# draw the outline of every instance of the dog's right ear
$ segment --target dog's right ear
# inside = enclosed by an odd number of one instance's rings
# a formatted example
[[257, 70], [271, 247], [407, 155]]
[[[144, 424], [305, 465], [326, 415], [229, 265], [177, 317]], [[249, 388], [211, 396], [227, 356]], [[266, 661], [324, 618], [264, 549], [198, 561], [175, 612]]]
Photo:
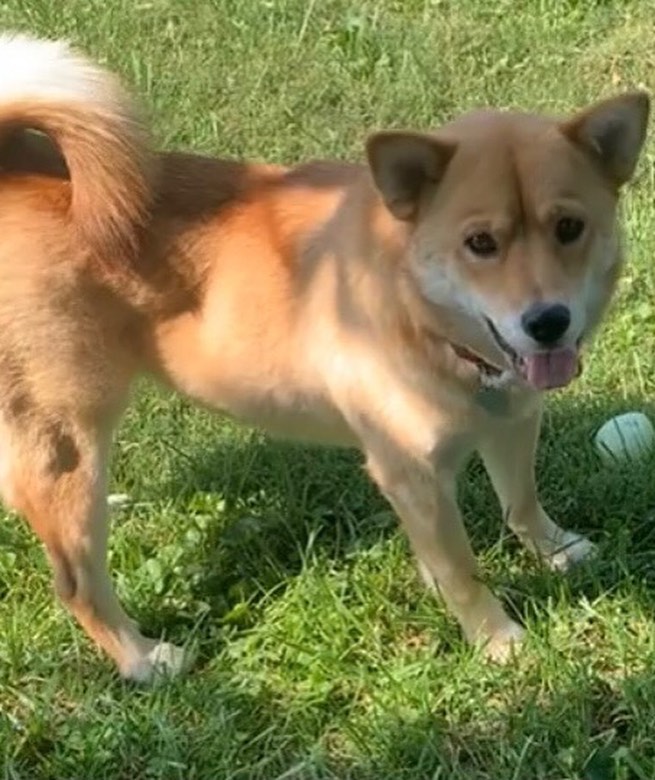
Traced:
[[575, 116], [562, 125], [562, 130], [570, 139], [586, 148], [600, 164], [603, 171], [618, 185], [626, 183], [633, 175], [646, 135], [650, 109], [650, 98], [645, 92], [632, 92], [602, 101]]
[[429, 135], [398, 131], [384, 131], [372, 135], [367, 139], [366, 148], [368, 162], [376, 186], [390, 212], [399, 220], [411, 220], [417, 213], [420, 198], [426, 186], [437, 184], [441, 178], [455, 150], [455, 146]]

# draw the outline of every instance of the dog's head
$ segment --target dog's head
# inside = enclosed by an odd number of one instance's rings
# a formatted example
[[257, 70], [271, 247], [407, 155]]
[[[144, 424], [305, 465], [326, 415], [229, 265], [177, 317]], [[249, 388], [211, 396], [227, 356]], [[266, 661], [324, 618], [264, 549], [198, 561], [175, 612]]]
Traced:
[[577, 375], [579, 346], [597, 325], [611, 295], [621, 261], [616, 219], [619, 188], [631, 178], [645, 137], [650, 102], [644, 93], [632, 93], [599, 103], [565, 121], [535, 115], [492, 111], [465, 115], [432, 134], [381, 132], [368, 138], [368, 160], [377, 189], [394, 217], [410, 223], [412, 239], [408, 260], [414, 281], [424, 299], [438, 309], [460, 312], [473, 327], [486, 332], [491, 355], [500, 353], [526, 382], [537, 389], [565, 386]]

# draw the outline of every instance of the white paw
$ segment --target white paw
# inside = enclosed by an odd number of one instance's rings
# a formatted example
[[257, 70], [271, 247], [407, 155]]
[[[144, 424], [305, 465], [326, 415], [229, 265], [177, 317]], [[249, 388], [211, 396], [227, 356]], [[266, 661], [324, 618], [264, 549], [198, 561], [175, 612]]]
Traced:
[[485, 641], [482, 647], [484, 655], [490, 660], [496, 663], [505, 663], [513, 658], [525, 635], [525, 630], [517, 623], [510, 621], [507, 625], [498, 630]]
[[186, 648], [182, 648], [167, 642], [156, 643], [147, 654], [135, 660], [122, 670], [122, 675], [127, 679], [143, 683], [152, 681], [156, 678], [173, 678], [188, 670], [193, 663], [195, 656], [193, 652]]
[[564, 532], [558, 548], [544, 557], [547, 563], [553, 570], [564, 572], [576, 564], [595, 555], [596, 551], [596, 546], [583, 536], [570, 532]]

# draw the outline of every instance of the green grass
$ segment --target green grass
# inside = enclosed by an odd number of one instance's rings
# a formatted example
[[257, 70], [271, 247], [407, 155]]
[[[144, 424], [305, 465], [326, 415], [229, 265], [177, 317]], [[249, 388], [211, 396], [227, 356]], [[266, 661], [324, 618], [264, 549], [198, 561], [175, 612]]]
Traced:
[[[10, 780], [117, 778], [356, 780], [533, 780], [651, 780], [655, 775], [655, 461], [610, 473], [597, 462], [590, 440], [595, 428], [612, 412], [633, 408], [653, 409], [655, 366], [653, 147], [649, 148], [624, 205], [631, 257], [618, 302], [580, 382], [550, 400], [539, 461], [543, 498], [558, 520], [598, 540], [602, 553], [596, 562], [566, 580], [541, 570], [502, 532], [495, 500], [477, 462], [462, 481], [462, 499], [484, 572], [531, 629], [526, 649], [513, 666], [494, 669], [467, 647], [441, 604], [422, 591], [404, 540], [382, 500], [364, 478], [357, 455], [281, 445], [144, 387], [118, 435], [111, 490], [129, 493], [136, 503], [115, 513], [111, 558], [122, 598], [147, 631], [183, 642], [192, 638], [200, 646], [200, 664], [188, 678], [146, 690], [124, 685], [55, 602], [41, 548], [19, 519], [2, 515], [0, 528], [0, 777]], [[120, 72], [147, 103], [161, 144], [212, 153], [284, 161], [316, 156], [359, 157], [367, 130], [395, 126], [429, 127], [463, 109], [484, 104], [563, 111], [624, 87], [654, 84], [655, 4], [650, 0], [243, 0], [4, 0], [0, 5], [1, 26], [69, 38]]]

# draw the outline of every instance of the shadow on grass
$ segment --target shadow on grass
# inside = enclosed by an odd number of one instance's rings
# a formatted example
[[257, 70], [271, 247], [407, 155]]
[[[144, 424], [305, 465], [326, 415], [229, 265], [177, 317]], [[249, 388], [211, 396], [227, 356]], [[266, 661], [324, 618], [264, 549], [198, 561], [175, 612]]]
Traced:
[[[266, 690], [251, 698], [241, 691], [235, 712], [248, 714], [238, 733], [253, 735], [251, 715], [269, 736], [256, 751], [244, 746], [243, 759], [251, 769], [230, 773], [233, 778], [279, 777], [293, 765], [302, 768], [290, 777], [355, 779], [402, 778], [569, 778], [577, 780], [636, 780], [655, 777], [655, 750], [646, 721], [654, 718], [655, 678], [617, 674], [615, 683], [581, 665], [567, 677], [543, 675], [537, 658], [531, 682], [499, 683], [499, 700], [491, 704], [489, 691], [476, 693], [478, 708], [467, 715], [423, 706], [384, 708], [377, 714], [355, 716], [358, 706], [355, 693], [340, 694], [338, 704], [319, 698], [309, 710]], [[161, 486], [162, 494], [176, 496], [180, 504], [205, 517], [203, 542], [194, 553], [197, 572], [192, 597], [209, 606], [200, 621], [161, 604], [158, 596], [139, 608], [139, 620], [148, 631], [182, 638], [193, 624], [205, 652], [203, 678], [211, 679], [212, 660], [220, 645], [257, 626], [260, 601], [270, 606], [304, 569], [319, 559], [338, 569], [399, 532], [387, 505], [367, 479], [357, 453], [279, 443], [256, 434], [224, 438], [220, 447], [214, 447], [210, 428], [193, 440], [193, 449], [173, 458], [172, 477]], [[574, 605], [602, 597], [644, 599], [638, 609], [651, 620], [653, 600], [649, 595], [655, 573], [655, 458], [636, 465], [610, 469], [600, 463], [592, 444], [593, 433], [609, 416], [640, 407], [655, 418], [653, 411], [637, 399], [580, 398], [564, 395], [550, 399], [538, 457], [538, 474], [543, 502], [558, 523], [586, 534], [599, 544], [599, 558], [565, 578], [545, 572], [526, 557], [509, 570], [497, 566], [493, 584], [520, 618], [537, 625], [549, 620], [549, 602]], [[461, 503], [476, 550], [482, 554], [518, 546], [502, 529], [499, 509], [480, 463], [474, 459], [461, 480]], [[439, 642], [456, 661], [458, 634], [453, 626], [454, 644]], [[448, 657], [434, 660], [447, 679]], [[199, 709], [210, 719], [216, 716], [200, 702]], [[431, 689], [438, 691], [443, 680], [436, 679]], [[581, 637], [580, 658], [588, 651]], [[290, 740], [288, 734], [305, 735], [298, 741]], [[261, 762], [261, 774], [251, 768]]]
[[467, 720], [432, 712], [413, 716], [392, 716], [375, 724], [374, 740], [362, 746], [362, 759], [334, 774], [338, 777], [413, 779], [418, 778], [448, 778], [452, 780], [511, 780], [518, 778], [549, 780], [646, 780], [655, 776], [655, 748], [646, 723], [635, 722], [635, 708], [651, 716], [655, 683], [651, 675], [628, 676], [611, 685], [601, 678], [584, 672], [552, 692], [544, 692], [537, 678], [533, 689], [504, 697], [502, 702], [479, 710]]
[[[520, 660], [515, 678], [512, 668], [483, 673], [472, 663], [468, 680], [462, 658], [436, 657], [433, 664], [417, 649], [417, 666], [426, 666], [428, 678], [414, 688], [411, 677], [397, 682], [393, 697], [385, 693], [391, 681], [381, 674], [379, 687], [370, 676], [362, 695], [360, 671], [351, 665], [324, 690], [307, 697], [311, 676], [286, 688], [261, 676], [249, 680], [248, 669], [231, 670], [229, 658], [204, 660], [204, 669], [160, 695], [120, 692], [121, 708], [105, 712], [102, 695], [94, 710], [48, 714], [56, 702], [44, 701], [43, 733], [29, 734], [12, 760], [24, 776], [76, 776], [77, 767], [63, 764], [76, 756], [57, 749], [57, 738], [81, 728], [89, 745], [102, 744], [102, 749], [84, 757], [84, 771], [112, 777], [228, 777], [232, 780], [274, 780], [278, 778], [358, 780], [446, 779], [643, 780], [655, 776], [655, 744], [651, 734], [655, 708], [655, 679], [642, 664], [628, 670], [600, 668], [597, 654], [592, 669], [583, 660], [588, 648], [581, 642], [579, 659], [566, 658], [554, 675], [552, 657]], [[180, 614], [160, 594], [139, 607], [139, 620], [149, 632], [184, 636], [192, 624], [215, 656], [218, 644], [212, 627], [228, 625], [236, 633], [257, 623], [257, 602], [265, 597], [269, 604], [307, 566], [320, 557], [337, 569], [397, 532], [384, 503], [362, 472], [360, 458], [352, 453], [279, 444], [256, 435], [243, 438], [228, 437], [221, 448], [210, 449], [211, 430], [194, 439], [194, 452], [173, 457], [172, 475], [160, 488], [206, 520], [202, 541], [192, 553], [197, 572], [192, 596], [210, 605], [198, 627], [195, 616]], [[553, 593], [571, 603], [621, 591], [627, 581], [639, 581], [644, 587], [630, 591], [647, 593], [655, 571], [653, 463], [609, 471], [598, 462], [590, 436], [608, 416], [641, 405], [631, 399], [617, 403], [563, 397], [552, 400], [545, 421], [539, 459], [541, 492], [546, 506], [561, 523], [590, 535], [601, 547], [599, 559], [573, 575], [564, 587], [560, 578], [527, 564], [498, 573], [498, 581], [520, 616], [534, 623], [548, 620], [548, 602]], [[501, 538], [500, 514], [479, 462], [473, 461], [462, 481], [462, 504], [475, 545], [480, 552], [513, 543]], [[457, 678], [448, 676], [449, 661], [457, 662]], [[644, 597], [643, 612], [650, 617], [652, 601]], [[43, 774], [44, 765], [56, 766], [59, 773]], [[137, 717], [143, 706], [153, 717]]]
[[[655, 682], [651, 675], [624, 677], [611, 685], [592, 674], [581, 673], [557, 690], [545, 692], [539, 685], [515, 692], [511, 684], [501, 701], [485, 706], [481, 698], [475, 713], [431, 712], [427, 705], [370, 713], [365, 720], [355, 714], [349, 724], [346, 701], [339, 701], [340, 718], [326, 705], [316, 715], [264, 689], [254, 693], [219, 676], [212, 680], [212, 696], [207, 696], [207, 681], [195, 688], [190, 680], [147, 696], [149, 717], [143, 717], [144, 695], [124, 690], [119, 698], [130, 706], [119, 714], [102, 695], [94, 709], [58, 712], [53, 701], [44, 701], [39, 721], [44, 728], [28, 734], [4, 765], [8, 777], [110, 777], [116, 780], [144, 777], [246, 780], [281, 780], [285, 778], [320, 780], [420, 780], [426, 778], [458, 780], [646, 780], [653, 778], [655, 752], [648, 722], [632, 727], [635, 707], [652, 714]], [[58, 749], [56, 734], [82, 732], [86, 740], [70, 751]]]
[[[367, 549], [397, 533], [397, 524], [387, 505], [363, 472], [360, 454], [343, 450], [306, 447], [273, 441], [257, 434], [241, 437], [226, 437], [217, 449], [210, 430], [194, 440], [194, 449], [174, 458], [171, 479], [161, 486], [162, 494], [175, 496], [192, 512], [205, 516], [202, 544], [193, 553], [196, 571], [194, 596], [207, 605], [207, 619], [231, 622], [245, 628], [257, 619], [256, 603], [264, 594], [281, 593], [309, 560], [318, 557], [336, 563]], [[619, 587], [626, 578], [638, 578], [648, 585], [655, 576], [655, 519], [655, 458], [639, 464], [609, 469], [601, 464], [593, 448], [592, 434], [609, 416], [645, 406], [634, 398], [613, 402], [598, 398], [576, 398], [565, 394], [551, 400], [544, 421], [538, 459], [538, 477], [543, 503], [561, 525], [589, 535], [601, 547], [598, 559], [567, 579], [570, 598], [592, 598]], [[496, 499], [480, 463], [474, 459], [461, 479], [461, 504], [475, 548], [480, 554], [493, 547], [518, 546], [503, 530]], [[509, 597], [520, 619], [524, 600], [545, 599], [561, 588], [561, 577], [544, 573], [539, 566], [527, 561], [518, 574], [500, 573], [497, 584]], [[176, 615], [175, 608], [162, 608], [155, 602], [139, 615], [146, 628], [159, 632], [194, 622], [196, 617]]]

